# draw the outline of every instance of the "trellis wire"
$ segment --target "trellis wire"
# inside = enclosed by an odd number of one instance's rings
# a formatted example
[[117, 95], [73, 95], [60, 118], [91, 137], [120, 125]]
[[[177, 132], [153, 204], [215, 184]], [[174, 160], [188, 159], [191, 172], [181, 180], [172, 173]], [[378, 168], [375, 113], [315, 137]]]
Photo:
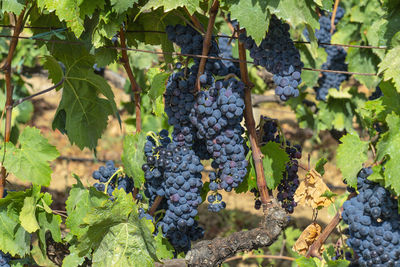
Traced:
[[[388, 46], [374, 46], [362, 45], [342, 44], [338, 44], [326, 43], [318, 42], [318, 44], [322, 45], [333, 46], [350, 47], [368, 49], [388, 49]], [[132, 33], [149, 33], [166, 34], [166, 32], [164, 31], [150, 30], [128, 30], [125, 32]], [[52, 30], [63, 29], [58, 27], [34, 26], [25, 26], [25, 28], [40, 29], [47, 29]], [[224, 38], [237, 39], [239, 38], [235, 36], [223, 35], [214, 35], [219, 38]], [[294, 43], [305, 44], [311, 44], [311, 42], [307, 41], [293, 41]], [[11, 25], [8, 25], [0, 24], [0, 27], [5, 27], [12, 28], [15, 26]]]
[[[207, 56], [192, 54], [185, 54], [174, 52], [158, 51], [154, 51], [141, 49], [129, 48], [125, 48], [114, 46], [105, 46], [104, 48], [110, 49], [123, 50], [139, 52], [145, 53], [165, 55], [169, 55], [189, 57], [204, 58], [210, 59], [223, 60], [240, 63], [242, 61], [238, 59], [227, 58], [221, 57]], [[40, 41], [56, 43], [60, 43], [78, 45], [84, 45], [84, 42], [74, 41], [70, 41], [49, 39], [37, 38], [28, 37], [20, 36], [16, 37], [9, 35], [0, 35], [0, 38], [14, 38], [30, 40], [36, 41]], [[324, 72], [337, 73], [353, 75], [368, 76], [375, 76], [378, 74], [372, 73], [366, 73], [352, 72], [332, 70], [314, 69], [313, 68], [303, 67], [303, 70], [311, 71]], [[256, 65], [251, 61], [245, 61], [246, 63]]]

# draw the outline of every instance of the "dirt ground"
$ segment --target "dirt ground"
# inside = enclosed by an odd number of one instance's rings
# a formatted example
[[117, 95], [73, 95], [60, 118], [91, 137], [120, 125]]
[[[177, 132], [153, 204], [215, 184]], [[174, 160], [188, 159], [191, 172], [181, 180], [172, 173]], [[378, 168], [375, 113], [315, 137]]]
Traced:
[[[92, 160], [95, 154], [87, 149], [81, 150], [76, 146], [70, 144], [68, 138], [57, 131], [53, 131], [51, 125], [62, 91], [53, 91], [34, 100], [35, 112], [30, 124], [39, 128], [44, 136], [48, 138], [50, 143], [56, 146], [62, 157], [51, 164], [53, 171], [51, 184], [47, 190], [52, 194], [55, 201], [53, 208], [58, 209], [64, 209], [63, 203], [68, 196], [68, 188], [76, 182], [71, 174], [77, 174], [85, 185], [90, 186], [96, 181], [91, 178], [91, 173], [103, 164]], [[287, 138], [293, 143], [300, 143], [303, 147], [303, 156], [299, 163], [303, 166], [308, 166], [308, 154], [310, 154], [310, 163], [313, 167], [320, 156], [328, 157], [329, 162], [325, 165], [326, 173], [323, 178], [333, 192], [339, 194], [344, 192], [345, 186], [342, 181], [340, 172], [335, 166], [335, 153], [338, 143], [327, 133], [321, 136], [321, 144], [312, 143], [310, 139], [312, 135], [309, 131], [300, 129], [297, 124], [295, 114], [288, 108], [275, 103], [267, 103], [254, 108], [255, 118], [258, 119], [262, 115], [278, 119], [282, 124]], [[122, 149], [122, 142], [126, 129], [124, 123], [121, 129], [116, 119], [110, 118], [109, 125], [97, 147], [97, 158], [103, 160], [120, 160]], [[256, 225], [262, 212], [254, 209], [254, 196], [250, 193], [238, 195], [234, 193], [224, 193], [223, 197], [227, 205], [227, 210], [233, 210], [241, 212], [247, 216], [241, 219], [245, 225], [250, 220]], [[303, 207], [298, 207], [292, 216], [292, 223], [302, 230], [311, 222], [312, 212], [311, 208]], [[206, 228], [207, 238], [212, 238], [219, 234], [220, 226], [212, 225], [212, 218], [217, 218], [220, 222], [222, 214], [211, 214], [202, 206], [200, 216], [208, 219], [199, 221], [204, 223], [209, 222], [211, 229]], [[52, 85], [48, 80], [37, 75], [29, 80], [33, 84], [32, 93], [48, 87]], [[332, 219], [324, 209], [318, 214], [318, 222], [323, 226]], [[129, 97], [121, 89], [113, 88], [114, 93], [118, 104], [121, 100], [127, 101]], [[14, 177], [10, 177], [8, 187], [12, 189], [19, 189], [28, 185], [17, 181]], [[302, 180], [307, 171], [301, 170], [299, 175]], [[87, 159], [87, 161], [76, 161], [71, 158]], [[122, 116], [123, 120], [129, 118], [127, 113]], [[229, 228], [223, 230], [229, 233]], [[229, 223], [223, 223], [227, 227]]]

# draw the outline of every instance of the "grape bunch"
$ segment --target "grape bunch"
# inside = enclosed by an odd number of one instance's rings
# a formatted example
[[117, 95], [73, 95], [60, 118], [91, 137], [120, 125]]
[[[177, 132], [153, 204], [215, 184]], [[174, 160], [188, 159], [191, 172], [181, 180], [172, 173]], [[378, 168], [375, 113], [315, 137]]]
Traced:
[[230, 191], [241, 183], [246, 173], [247, 162], [245, 158], [247, 150], [243, 136], [243, 128], [239, 125], [243, 118], [244, 106], [243, 94], [244, 92], [244, 84], [236, 79], [232, 78], [226, 81], [217, 81], [207, 89], [200, 92], [197, 96], [195, 105], [190, 114], [191, 123], [196, 127], [196, 135], [198, 139], [205, 140], [207, 151], [211, 156], [213, 160], [211, 166], [217, 171], [209, 173], [210, 182], [209, 189], [215, 192], [207, 198], [210, 202], [209, 209], [216, 212], [226, 207], [226, 205], [221, 199], [223, 198], [216, 191], [220, 189]]
[[278, 190], [277, 199], [282, 203], [282, 207], [289, 213], [293, 213], [294, 209], [298, 204], [294, 200], [294, 195], [299, 185], [299, 178], [297, 173], [298, 171], [298, 159], [300, 159], [302, 150], [300, 145], [291, 146], [290, 142], [286, 140], [286, 152], [289, 156], [289, 161], [286, 165], [286, 169], [283, 175], [283, 178], [278, 186]]
[[250, 55], [254, 60], [254, 64], [263, 66], [270, 72], [273, 74], [273, 80], [276, 85], [275, 93], [282, 101], [286, 101], [291, 97], [297, 97], [299, 94], [298, 86], [301, 82], [301, 69], [304, 66], [300, 59], [300, 55], [291, 38], [289, 31], [290, 27], [287, 23], [282, 23], [279, 19], [273, 16], [270, 21], [269, 28], [266, 36], [258, 47], [254, 40], [243, 33], [239, 36], [239, 40], [244, 43], [246, 49], [250, 50]]
[[105, 166], [102, 166], [97, 170], [92, 173], [92, 177], [100, 182], [94, 184], [94, 187], [99, 191], [107, 193], [111, 198], [115, 188], [124, 189], [126, 193], [133, 192], [134, 188], [134, 184], [133, 179], [127, 176], [123, 176], [119, 175], [119, 169], [115, 166], [114, 162], [110, 160], [111, 161], [107, 161]]
[[139, 210], [139, 217], [144, 217], [153, 221], [159, 221], [156, 227], [160, 226], [163, 232], [177, 251], [188, 251], [190, 248], [190, 241], [203, 237], [203, 231], [195, 220], [197, 213], [197, 207], [202, 201], [200, 193], [202, 187], [201, 174], [203, 167], [199, 158], [191, 148], [184, 145], [185, 144], [175, 142], [173, 138], [169, 138], [169, 134], [167, 130], [162, 130], [158, 134], [152, 133], [148, 135], [144, 150], [147, 162], [142, 167], [145, 174], [145, 194], [149, 199], [149, 206], [153, 205], [154, 201], [157, 196], [164, 197], [157, 209], [166, 211], [164, 216], [158, 215], [154, 218], [142, 209]]
[[[230, 39], [227, 35], [223, 37], [219, 37], [219, 41], [218, 45], [220, 52], [219, 56], [225, 58], [233, 59], [232, 52], [232, 44], [236, 43], [234, 42], [236, 41], [232, 40], [229, 43]], [[240, 72], [239, 63], [230, 61], [228, 60], [222, 60], [222, 62], [228, 69], [229, 73], [233, 73], [235, 74], [239, 77], [240, 76]]]
[[6, 254], [1, 251], [0, 252], [0, 267], [10, 267], [11, 256], [8, 253]]
[[[338, 73], [322, 72], [322, 76], [318, 80], [318, 87], [314, 88], [316, 92], [316, 96], [318, 100], [326, 100], [326, 97], [330, 88], [334, 88], [339, 89], [342, 82], [348, 79], [348, 74]], [[323, 64], [321, 68], [327, 70], [334, 70], [347, 71], [347, 64], [345, 63], [345, 59], [347, 54], [345, 50], [341, 47], [335, 46], [331, 46], [320, 44], [320, 46], [324, 48], [327, 53], [327, 61]], [[331, 43], [331, 18], [332, 14], [327, 15], [322, 15], [319, 20], [320, 25], [320, 29], [316, 31], [315, 35], [320, 43]], [[335, 18], [335, 26], [344, 15], [345, 11], [342, 7], [338, 7]]]
[[198, 224], [195, 218], [198, 212], [196, 208], [201, 204], [202, 200], [200, 193], [202, 187], [201, 174], [204, 168], [200, 161], [199, 157], [195, 155], [194, 151], [184, 146], [180, 147], [172, 143], [167, 146], [167, 153], [171, 152], [172, 154], [170, 165], [165, 171], [164, 175], [166, 180], [164, 185], [165, 197], [168, 206], [165, 214], [159, 225], [162, 227], [162, 231], [169, 240], [176, 250], [186, 252], [190, 249], [191, 241], [196, 240], [203, 237], [204, 231]]
[[[277, 198], [281, 203], [282, 207], [289, 213], [293, 213], [294, 209], [298, 204], [294, 201], [294, 195], [299, 185], [298, 168], [298, 159], [300, 159], [302, 155], [302, 150], [301, 146], [297, 144], [293, 146], [291, 145], [290, 141], [286, 140], [285, 151], [289, 157], [289, 161], [286, 165], [282, 180], [281, 181], [277, 188], [278, 190]], [[263, 126], [261, 139], [263, 145], [271, 141], [274, 142], [279, 143], [283, 146], [281, 138], [278, 134], [278, 126], [276, 120], [271, 119], [267, 117], [262, 117]]]
[[400, 216], [398, 213], [398, 205], [397, 200], [391, 197], [390, 192], [378, 184], [368, 180], [367, 177], [372, 174], [372, 168], [363, 168], [359, 173], [357, 179], [357, 187], [359, 194], [344, 203], [343, 208], [342, 217], [344, 222], [349, 225], [348, 231], [349, 237], [346, 242], [354, 251], [358, 257], [358, 266], [400, 266]]
[[[187, 54], [202, 55], [203, 40], [203, 36], [191, 27], [178, 24], [174, 26], [170, 25], [166, 27], [167, 36], [170, 41], [176, 43], [181, 49], [181, 54]], [[216, 59], [207, 59], [205, 67], [205, 72], [200, 79], [201, 83], [205, 83], [212, 79], [212, 74], [220, 76], [224, 76], [228, 74], [229, 70], [227, 66], [220, 60]], [[215, 40], [214, 36], [212, 36], [211, 45], [209, 51], [208, 56], [218, 57], [220, 52], [218, 46], [217, 42]], [[197, 76], [198, 67], [200, 62], [200, 58], [196, 57], [192, 60], [194, 60], [194, 64], [191, 68], [193, 75], [195, 80]]]
[[[194, 150], [196, 155], [203, 159], [213, 159], [212, 166], [216, 171], [210, 174], [210, 189], [215, 192], [209, 198], [210, 202], [209, 210], [218, 211], [226, 206], [217, 190], [222, 189], [230, 191], [241, 183], [246, 173], [247, 162], [245, 158], [248, 151], [242, 136], [244, 131], [240, 124], [243, 118], [244, 103], [243, 98], [244, 84], [232, 78], [226, 81], [215, 81], [214, 75], [224, 76], [230, 72], [238, 75], [239, 69], [234, 65], [227, 68], [221, 60], [208, 59], [205, 66], [205, 73], [199, 77], [202, 90], [194, 99], [193, 95], [200, 59], [194, 58], [194, 64], [189, 68], [172, 74], [168, 81], [165, 96], [165, 109], [169, 119], [169, 123], [175, 127], [171, 137], [176, 145], [185, 146]], [[203, 37], [189, 26], [176, 25], [167, 27], [168, 39], [180, 46], [183, 53], [201, 54], [203, 47], [195, 43], [199, 40], [203, 41]], [[214, 56], [219, 54], [218, 46], [213, 37], [209, 55]]]
[[157, 134], [153, 133], [147, 137], [147, 140], [144, 147], [144, 150], [146, 158], [146, 163], [142, 165], [142, 169], [145, 175], [145, 194], [149, 199], [149, 205], [151, 206], [157, 196], [164, 197], [165, 193], [165, 174], [166, 169], [170, 168], [172, 163], [172, 152], [167, 149], [168, 146], [171, 142], [168, 131], [164, 129]]

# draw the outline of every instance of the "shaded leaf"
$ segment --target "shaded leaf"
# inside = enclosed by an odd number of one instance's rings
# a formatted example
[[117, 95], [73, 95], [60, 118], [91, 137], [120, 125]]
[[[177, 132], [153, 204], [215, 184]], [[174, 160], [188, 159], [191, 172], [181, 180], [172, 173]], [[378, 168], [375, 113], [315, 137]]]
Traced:
[[144, 181], [144, 173], [141, 166], [145, 163], [144, 156], [144, 145], [146, 141], [146, 136], [143, 132], [139, 132], [141, 133], [126, 135], [123, 144], [123, 153], [121, 157], [123, 165], [124, 165], [124, 169], [128, 176], [132, 177], [136, 188], [140, 188]]

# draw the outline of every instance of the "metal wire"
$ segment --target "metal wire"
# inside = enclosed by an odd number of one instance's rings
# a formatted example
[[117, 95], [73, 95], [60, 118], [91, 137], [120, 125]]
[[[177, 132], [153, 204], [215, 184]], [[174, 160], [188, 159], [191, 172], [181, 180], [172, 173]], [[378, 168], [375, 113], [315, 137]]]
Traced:
[[[104, 48], [120, 50], [124, 50], [131, 51], [146, 53], [154, 54], [167, 55], [181, 56], [199, 58], [205, 58], [210, 59], [223, 60], [241, 63], [239, 62], [244, 62], [238, 59], [226, 58], [222, 57], [206, 56], [194, 54], [185, 54], [174, 52], [158, 51], [154, 51], [141, 49], [129, 48], [125, 48], [113, 46], [105, 46]], [[41, 38], [37, 38], [33, 39], [30, 37], [19, 36], [17, 37], [9, 35], [0, 35], [0, 38], [14, 38], [31, 40], [36, 41], [40, 41], [56, 43], [61, 43], [77, 45], [84, 45], [84, 42], [74, 41], [59, 40], [49, 39], [51, 40]], [[352, 72], [332, 70], [315, 69], [311, 68], [304, 67], [303, 70], [311, 71], [324, 72], [337, 73], [353, 75], [368, 76], [375, 76], [378, 74], [372, 73], [366, 73]], [[256, 65], [251, 61], [244, 61], [245, 63]]]
[[[323, 45], [331, 46], [350, 47], [368, 49], [387, 49], [390, 47], [386, 46], [375, 46], [363, 45], [341, 44], [337, 44], [327, 43], [317, 42], [318, 44]], [[151, 33], [162, 34], [166, 34], [166, 32], [164, 31], [148, 30], [128, 30], [125, 32], [132, 33]], [[41, 29], [51, 29], [49, 30], [63, 29], [59, 27], [54, 27], [48, 26], [50, 27], [42, 26], [24, 26], [24, 28]], [[239, 38], [235, 36], [223, 35], [214, 35], [219, 38], [224, 38], [237, 39]], [[293, 41], [294, 43], [303, 44], [311, 44], [311, 42], [307, 41]], [[0, 27], [3, 27], [12, 28], [16, 26], [12, 25], [8, 25], [0, 24]]]

